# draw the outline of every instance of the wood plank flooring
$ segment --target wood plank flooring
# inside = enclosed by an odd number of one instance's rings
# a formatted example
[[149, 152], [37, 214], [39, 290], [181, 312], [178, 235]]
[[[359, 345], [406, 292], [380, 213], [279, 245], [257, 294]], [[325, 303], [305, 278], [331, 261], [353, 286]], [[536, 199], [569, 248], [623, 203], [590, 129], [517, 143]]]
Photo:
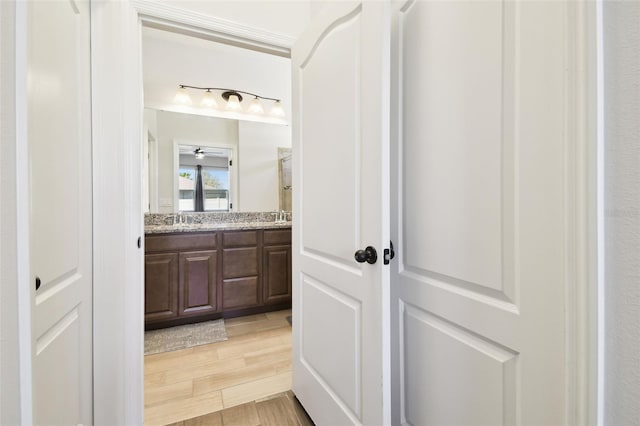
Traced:
[[[187, 419], [194, 419], [189, 425], [213, 425], [254, 424], [262, 426], [274, 424], [309, 424], [291, 420], [285, 409], [287, 401], [296, 402], [294, 396], [284, 393], [291, 389], [291, 328], [285, 318], [292, 314], [289, 310], [224, 320], [229, 340], [180, 350], [145, 356], [145, 425], [164, 425], [178, 423]], [[246, 416], [254, 416], [250, 423], [237, 423], [235, 418], [242, 418], [248, 421]], [[273, 415], [285, 416], [273, 424]], [[214, 417], [225, 423], [215, 423]], [[298, 405], [294, 410], [302, 410]]]
[[212, 413], [175, 423], [169, 426], [313, 426], [313, 423], [290, 390], [283, 393]]

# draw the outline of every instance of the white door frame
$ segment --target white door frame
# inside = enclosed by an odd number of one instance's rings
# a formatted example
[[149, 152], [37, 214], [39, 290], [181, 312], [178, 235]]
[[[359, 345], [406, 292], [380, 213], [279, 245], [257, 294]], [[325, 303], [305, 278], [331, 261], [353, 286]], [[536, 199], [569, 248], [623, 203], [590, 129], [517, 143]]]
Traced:
[[568, 288], [566, 298], [567, 354], [567, 422], [576, 425], [599, 425], [602, 408], [602, 359], [600, 355], [603, 336], [599, 327], [603, 317], [599, 292], [603, 283], [601, 277], [604, 259], [601, 252], [603, 242], [602, 237], [602, 170], [601, 161], [603, 142], [601, 134], [603, 124], [601, 112], [602, 101], [602, 19], [601, 2], [578, 2], [566, 1], [567, 33], [565, 39], [565, 47], [567, 63], [567, 87], [565, 113], [567, 133], [567, 172], [565, 189], [568, 193], [565, 220], [572, 226], [567, 226], [565, 257]]
[[92, 0], [92, 54], [94, 186], [94, 419], [96, 424], [143, 424], [143, 315], [144, 311], [143, 280], [143, 248], [137, 249], [136, 241], [144, 235], [141, 203], [143, 119], [141, 32], [143, 24], [171, 31], [192, 35], [289, 58], [293, 38], [169, 6], [159, 2], [142, 0]]
[[[143, 324], [142, 251], [135, 248], [136, 239], [144, 233], [140, 203], [142, 119], [142, 93], [140, 35], [142, 23], [184, 32], [197, 33], [229, 43], [287, 56], [293, 40], [279, 35], [189, 12], [154, 2], [136, 0], [132, 1], [93, 2], [92, 9], [94, 180], [94, 315], [95, 423], [100, 424], [143, 424], [143, 371], [142, 358]], [[568, 65], [573, 84], [567, 94], [567, 119], [573, 132], [569, 135], [571, 148], [567, 154], [571, 172], [567, 177], [567, 187], [575, 191], [567, 207], [567, 219], [574, 222], [573, 233], [567, 239], [567, 252], [574, 256], [567, 264], [567, 279], [574, 284], [567, 298], [567, 323], [571, 346], [568, 351], [572, 365], [566, 388], [570, 397], [567, 418], [575, 424], [595, 424], [598, 382], [597, 233], [597, 128], [595, 124], [598, 99], [596, 94], [598, 22], [595, 3], [566, 1], [569, 33], [567, 39]], [[21, 336], [30, 327], [21, 321]], [[23, 391], [23, 405], [27, 403], [29, 392]], [[19, 255], [24, 253], [24, 243], [20, 246]], [[29, 233], [22, 223], [22, 233]]]
[[[9, 14], [9, 19], [6, 15], [10, 6], [3, 5], [3, 18], [11, 20], [11, 13], [15, 19], [14, 38], [15, 44], [13, 81], [7, 81], [6, 76], [2, 76], [2, 88], [12, 85], [16, 88], [14, 94], [15, 116], [8, 115], [13, 119], [15, 142], [14, 140], [12, 165], [15, 173], [15, 182], [9, 192], [15, 191], [15, 216], [7, 219], [14, 221], [16, 257], [14, 276], [16, 280], [16, 299], [13, 305], [17, 307], [14, 317], [18, 319], [18, 350], [20, 362], [10, 371], [19, 372], [19, 393], [21, 422], [27, 424], [32, 423], [33, 392], [32, 379], [31, 306], [30, 251], [30, 233], [29, 168], [27, 122], [27, 73], [28, 69], [27, 54], [27, 16], [28, 12], [26, 3], [16, 2]], [[2, 193], [9, 189], [3, 181]], [[3, 103], [6, 96], [3, 89]], [[3, 155], [6, 150], [3, 145]]]
[[602, 252], [602, 196], [601, 183], [603, 179], [601, 166], [603, 141], [601, 134], [603, 122], [600, 110], [602, 103], [602, 53], [601, 2], [578, 2], [566, 1], [567, 32], [565, 39], [565, 57], [567, 61], [565, 120], [567, 130], [567, 139], [565, 192], [567, 190], [566, 220], [567, 228], [565, 255], [567, 284], [566, 305], [567, 346], [567, 422], [576, 425], [591, 425], [602, 424], [599, 420], [602, 409], [602, 360], [600, 353], [603, 344], [600, 326], [603, 316], [599, 292], [602, 285], [601, 275], [604, 267]]

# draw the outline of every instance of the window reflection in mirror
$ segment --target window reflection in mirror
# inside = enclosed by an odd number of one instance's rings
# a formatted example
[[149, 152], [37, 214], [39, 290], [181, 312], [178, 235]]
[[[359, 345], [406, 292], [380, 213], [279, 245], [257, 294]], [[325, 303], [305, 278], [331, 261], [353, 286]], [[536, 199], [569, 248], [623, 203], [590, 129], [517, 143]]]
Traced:
[[232, 201], [230, 196], [231, 192], [230, 165], [231, 150], [218, 147], [179, 145], [179, 162], [178, 175], [179, 211], [229, 211]]

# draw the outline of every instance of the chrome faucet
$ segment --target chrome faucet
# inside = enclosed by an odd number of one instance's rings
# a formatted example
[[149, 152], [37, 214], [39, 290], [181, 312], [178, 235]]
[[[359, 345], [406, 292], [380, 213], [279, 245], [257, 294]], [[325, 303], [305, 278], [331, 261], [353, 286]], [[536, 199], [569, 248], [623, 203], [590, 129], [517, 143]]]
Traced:
[[182, 211], [177, 211], [179, 212], [175, 214], [173, 218], [173, 224], [175, 225], [180, 224], [184, 224], [186, 221], [186, 219]]
[[287, 212], [283, 210], [279, 211], [275, 211], [271, 213], [274, 217], [275, 219], [275, 223], [283, 223], [287, 222]]

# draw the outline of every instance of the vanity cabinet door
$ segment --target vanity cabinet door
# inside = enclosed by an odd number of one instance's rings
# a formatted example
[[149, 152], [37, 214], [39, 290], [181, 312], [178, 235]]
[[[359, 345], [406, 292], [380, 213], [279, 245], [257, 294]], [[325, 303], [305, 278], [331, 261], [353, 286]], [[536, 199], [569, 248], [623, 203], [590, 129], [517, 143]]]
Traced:
[[263, 252], [263, 303], [268, 304], [284, 303], [291, 301], [291, 246], [275, 246], [271, 247], [264, 247]]
[[164, 253], [162, 254], [151, 254], [145, 255], [145, 322], [150, 322], [175, 318], [178, 314], [178, 253]]
[[179, 254], [179, 268], [180, 272], [179, 285], [179, 316], [198, 315], [212, 313], [217, 310], [217, 293], [216, 289], [217, 267], [217, 250], [209, 250], [207, 251], [183, 252]]

